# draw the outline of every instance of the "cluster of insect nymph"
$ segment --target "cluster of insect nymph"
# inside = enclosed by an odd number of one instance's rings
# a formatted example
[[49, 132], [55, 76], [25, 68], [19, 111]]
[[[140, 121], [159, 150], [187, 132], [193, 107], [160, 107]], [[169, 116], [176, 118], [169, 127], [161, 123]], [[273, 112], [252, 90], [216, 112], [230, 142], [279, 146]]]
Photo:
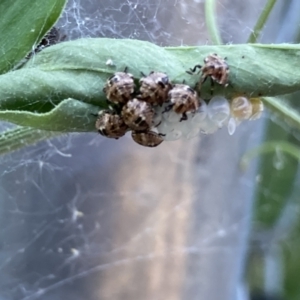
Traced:
[[[99, 111], [95, 125], [99, 133], [105, 137], [117, 139], [123, 136], [130, 130], [133, 141], [145, 147], [155, 147], [167, 140], [176, 140], [182, 136], [188, 139], [198, 135], [200, 131], [207, 134], [213, 132], [224, 125], [228, 126], [229, 134], [233, 134], [235, 128], [241, 121], [258, 118], [263, 110], [261, 99], [249, 99], [245, 97], [239, 97], [229, 100], [221, 96], [212, 97], [208, 103], [202, 99], [194, 89], [185, 83], [172, 83], [167, 74], [159, 71], [153, 71], [146, 76], [143, 72], [139, 84], [139, 89], [136, 89], [133, 75], [126, 69], [122, 72], [116, 72], [108, 79], [103, 89], [109, 104], [109, 109]], [[200, 74], [200, 78], [196, 86], [198, 92], [203, 84], [209, 77], [211, 84], [211, 95], [215, 84], [225, 87], [229, 85], [229, 68], [226, 60], [215, 54], [210, 54], [204, 60], [204, 65], [197, 65], [187, 71], [189, 75]]]

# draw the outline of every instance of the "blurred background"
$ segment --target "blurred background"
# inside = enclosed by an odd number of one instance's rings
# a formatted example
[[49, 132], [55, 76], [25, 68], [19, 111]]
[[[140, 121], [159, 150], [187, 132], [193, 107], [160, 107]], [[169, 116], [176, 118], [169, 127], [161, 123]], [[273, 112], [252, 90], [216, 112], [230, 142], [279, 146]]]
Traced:
[[[286, 141], [299, 146], [299, 133], [267, 109], [259, 121], [242, 123], [231, 137], [225, 127], [212, 135], [201, 135], [193, 139], [166, 142], [154, 149], [138, 146], [128, 136], [117, 141], [106, 139], [96, 133], [64, 135], [0, 157], [0, 300], [15, 299], [130, 300], [134, 299], [153, 300], [251, 300], [300, 299], [299, 273], [300, 269], [300, 173], [297, 161], [279, 151], [253, 159], [246, 170], [242, 171], [239, 166], [242, 155], [269, 140]], [[57, 26], [66, 40], [88, 37], [130, 38], [146, 40], [162, 46], [199, 45], [211, 43], [205, 23], [204, 0], [135, 0], [129, 1], [107, 0], [70, 0]], [[218, 23], [224, 43], [245, 43], [267, 0], [218, 0], [217, 5]], [[262, 43], [299, 42], [300, 2], [296, 0], [278, 0], [261, 38]], [[300, 95], [291, 95], [287, 101], [293, 102]], [[0, 128], [4, 130], [9, 124], [0, 123]]]

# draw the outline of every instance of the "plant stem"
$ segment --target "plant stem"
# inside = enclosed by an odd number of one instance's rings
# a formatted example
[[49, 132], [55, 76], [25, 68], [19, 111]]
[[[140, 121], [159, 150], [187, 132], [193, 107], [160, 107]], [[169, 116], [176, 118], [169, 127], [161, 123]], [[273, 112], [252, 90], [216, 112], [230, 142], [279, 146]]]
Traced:
[[249, 37], [248, 42], [249, 43], [256, 43], [265, 24], [277, 0], [268, 0], [262, 12], [257, 21], [256, 25], [255, 25], [253, 30]]
[[300, 116], [299, 112], [294, 109], [285, 103], [285, 102], [278, 99], [274, 97], [264, 97], [263, 100], [267, 107], [272, 110], [272, 111], [281, 115], [281, 118], [292, 126], [296, 127], [299, 131], [300, 129]]
[[216, 12], [215, 14], [216, 6], [216, 1], [214, 0], [206, 0], [205, 3], [205, 15], [207, 27], [210, 35], [210, 37], [213, 43], [217, 45], [221, 45], [222, 44], [222, 40], [218, 29], [216, 18]]
[[0, 134], [0, 155], [17, 150], [23, 147], [34, 144], [38, 142], [61, 134], [61, 132], [46, 131], [35, 129], [28, 127], [18, 127], [13, 129], [6, 131]]
[[252, 159], [260, 155], [275, 152], [276, 150], [279, 151], [286, 153], [290, 155], [299, 161], [300, 161], [300, 148], [290, 143], [282, 141], [268, 141], [270, 142], [266, 142], [260, 146], [253, 149], [249, 151], [245, 154], [243, 156], [240, 163], [240, 166], [242, 170], [246, 170], [251, 159]]

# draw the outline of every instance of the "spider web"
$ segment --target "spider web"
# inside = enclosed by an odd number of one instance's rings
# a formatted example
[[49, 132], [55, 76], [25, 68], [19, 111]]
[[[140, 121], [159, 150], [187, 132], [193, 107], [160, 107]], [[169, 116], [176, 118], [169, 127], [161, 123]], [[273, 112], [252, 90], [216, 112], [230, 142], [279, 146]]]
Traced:
[[[95, 134], [70, 134], [25, 148], [17, 152], [0, 157], [1, 171], [0, 181], [1, 227], [0, 299], [73, 299], [144, 299], [190, 299], [232, 300], [241, 295], [242, 276], [251, 216], [251, 208], [258, 174], [255, 162], [245, 174], [241, 174], [238, 165], [241, 155], [262, 141], [265, 120], [270, 117], [266, 113], [260, 121], [242, 124], [231, 138], [225, 128], [210, 136], [203, 136], [192, 139], [165, 143], [154, 149], [143, 148], [133, 143], [128, 136], [118, 141], [106, 139]], [[204, 20], [204, 1], [149, 0], [122, 1], [70, 0], [57, 26], [69, 40], [85, 37], [101, 37], [142, 39], [164, 46], [195, 45], [210, 43]], [[235, 1], [223, 0], [218, 2], [217, 10], [222, 36], [226, 42], [244, 42], [249, 34], [258, 14], [266, 1]], [[1, 130], [11, 128], [11, 124], [1, 123]]]

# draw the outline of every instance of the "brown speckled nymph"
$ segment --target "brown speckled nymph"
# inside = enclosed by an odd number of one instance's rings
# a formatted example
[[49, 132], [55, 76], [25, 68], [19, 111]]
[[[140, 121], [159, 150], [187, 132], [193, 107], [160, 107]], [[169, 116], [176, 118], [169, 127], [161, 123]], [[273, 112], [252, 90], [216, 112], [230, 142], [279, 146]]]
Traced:
[[103, 91], [106, 95], [107, 99], [113, 103], [118, 104], [118, 103], [123, 104], [124, 104], [131, 99], [134, 92], [135, 86], [133, 76], [132, 74], [125, 72], [116, 72], [115, 74], [108, 79], [103, 90]]
[[152, 107], [149, 103], [134, 98], [126, 103], [123, 107], [122, 110], [121, 115], [126, 125], [131, 129], [135, 131], [143, 131], [148, 130], [152, 126], [154, 114], [154, 111]]
[[152, 71], [148, 76], [145, 76], [140, 79], [140, 93], [137, 97], [142, 100], [152, 104], [153, 105], [161, 105], [168, 100], [168, 93], [172, 87], [172, 85], [168, 77], [165, 73]]
[[140, 145], [147, 147], [155, 147], [159, 145], [163, 142], [163, 140], [162, 136], [157, 133], [152, 131], [144, 132], [137, 132], [133, 131], [132, 134], [132, 139], [137, 143]]
[[183, 84], [175, 84], [172, 90], [170, 90], [169, 95], [169, 99], [170, 103], [171, 103], [167, 109], [168, 110], [173, 109], [176, 113], [181, 114], [182, 114], [182, 120], [186, 120], [187, 118], [186, 114], [188, 113], [195, 112], [199, 107], [199, 101], [198, 96], [195, 90], [193, 90], [190, 86]]
[[96, 128], [100, 134], [106, 137], [111, 138], [117, 139], [125, 135], [125, 134], [128, 129], [128, 127], [120, 116], [111, 112], [107, 111], [100, 111], [97, 119], [95, 125]]

